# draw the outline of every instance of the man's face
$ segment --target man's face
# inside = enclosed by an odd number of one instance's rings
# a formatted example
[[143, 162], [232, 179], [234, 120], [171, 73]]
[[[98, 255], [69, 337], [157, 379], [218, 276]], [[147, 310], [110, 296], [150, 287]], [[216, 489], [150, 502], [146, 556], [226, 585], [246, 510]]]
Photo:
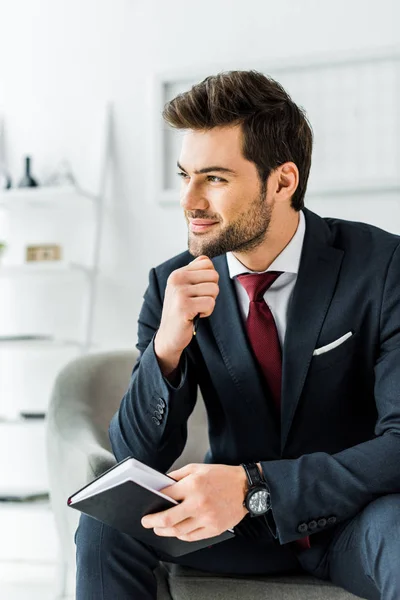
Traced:
[[245, 253], [255, 249], [265, 240], [272, 216], [273, 202], [262, 188], [255, 164], [245, 159], [242, 154], [242, 132], [240, 126], [216, 127], [209, 131], [191, 130], [184, 135], [178, 166], [182, 173], [182, 179], [180, 199], [189, 228], [188, 245], [189, 252], [194, 256], [206, 255], [211, 258], [229, 251], [235, 251]]

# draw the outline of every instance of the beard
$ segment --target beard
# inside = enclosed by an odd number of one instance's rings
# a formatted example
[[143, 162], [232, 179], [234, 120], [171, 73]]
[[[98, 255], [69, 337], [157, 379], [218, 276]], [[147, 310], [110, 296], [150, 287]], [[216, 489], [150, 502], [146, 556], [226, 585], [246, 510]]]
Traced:
[[[271, 222], [273, 206], [267, 204], [265, 200], [265, 191], [263, 190], [251, 203], [246, 212], [242, 213], [233, 221], [220, 230], [219, 234], [196, 234], [189, 231], [188, 244], [188, 251], [194, 256], [206, 255], [211, 259], [215, 257], [226, 253], [235, 251], [245, 253], [252, 251], [260, 245], [265, 239]], [[205, 211], [194, 211], [190, 213], [190, 218], [218, 220], [218, 215], [207, 215]], [[188, 212], [184, 216], [189, 224]]]

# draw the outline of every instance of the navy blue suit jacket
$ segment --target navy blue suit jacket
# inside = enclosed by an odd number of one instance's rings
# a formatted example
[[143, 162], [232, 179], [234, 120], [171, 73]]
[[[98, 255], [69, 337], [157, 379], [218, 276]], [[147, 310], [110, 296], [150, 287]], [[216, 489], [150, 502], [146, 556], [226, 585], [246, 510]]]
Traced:
[[[282, 409], [278, 418], [249, 344], [239, 308], [233, 283], [229, 276], [225, 254], [212, 260], [220, 276], [220, 290], [212, 316], [199, 321], [198, 332], [182, 355], [180, 383], [174, 388], [161, 374], [153, 347], [153, 339], [159, 325], [167, 279], [171, 272], [194, 259], [187, 251], [152, 270], [139, 319], [138, 344], [140, 355], [119, 410], [111, 421], [109, 435], [117, 461], [131, 455], [160, 470], [167, 471], [183, 450], [187, 437], [187, 420], [194, 408], [198, 384], [202, 392], [208, 415], [210, 447], [204, 462], [235, 465], [248, 461], [260, 461], [271, 492], [272, 510], [278, 541], [284, 544], [313, 533], [329, 530], [352, 517], [376, 497], [400, 490], [400, 237], [366, 224], [320, 217], [305, 208], [306, 230], [297, 280], [290, 305], [283, 351]], [[313, 351], [338, 339], [349, 331], [353, 334], [344, 343], [325, 353], [313, 357]], [[165, 401], [165, 410], [160, 424], [152, 419], [160, 397]]]

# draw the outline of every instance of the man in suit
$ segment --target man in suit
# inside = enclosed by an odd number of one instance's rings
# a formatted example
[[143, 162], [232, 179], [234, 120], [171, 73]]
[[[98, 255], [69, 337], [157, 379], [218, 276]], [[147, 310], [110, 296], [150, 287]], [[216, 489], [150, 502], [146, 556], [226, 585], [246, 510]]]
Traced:
[[[181, 203], [188, 227], [188, 251], [152, 269], [139, 319], [138, 340], [139, 357], [120, 408], [110, 424], [110, 439], [117, 461], [131, 455], [165, 473], [185, 448], [188, 424], [199, 384], [208, 414], [210, 447], [202, 464], [191, 464], [169, 474], [178, 481], [163, 491], [181, 502], [172, 509], [145, 517], [142, 522], [156, 533], [190, 541], [209, 538], [233, 527], [236, 537], [175, 559], [83, 515], [77, 533], [77, 600], [156, 599], [156, 584], [153, 571], [161, 559], [219, 573], [271, 573], [305, 571], [331, 580], [365, 599], [400, 599], [400, 238], [370, 225], [320, 217], [303, 207], [311, 160], [312, 132], [305, 116], [277, 82], [254, 71], [235, 71], [210, 77], [166, 105], [164, 120], [185, 132], [178, 164], [182, 180]], [[193, 333], [193, 320], [200, 315], [196, 337]]]

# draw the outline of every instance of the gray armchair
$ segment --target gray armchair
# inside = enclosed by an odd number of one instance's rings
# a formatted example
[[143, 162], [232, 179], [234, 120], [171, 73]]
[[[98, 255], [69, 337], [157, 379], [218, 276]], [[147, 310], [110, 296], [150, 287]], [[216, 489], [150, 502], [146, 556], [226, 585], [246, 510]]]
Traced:
[[[53, 389], [47, 420], [47, 442], [51, 500], [60, 542], [60, 563], [59, 598], [74, 598], [75, 582], [75, 554], [74, 535], [79, 519], [79, 513], [67, 507], [66, 501], [69, 495], [115, 464], [108, 438], [109, 421], [116, 410], [126, 389], [137, 355], [137, 351], [115, 351], [83, 356], [75, 359], [64, 367], [57, 377]], [[203, 600], [211, 598], [215, 600], [253, 598], [264, 600], [350, 600], [356, 597], [332, 585], [309, 576], [272, 577], [252, 576], [234, 578], [212, 574], [164, 562], [155, 571], [158, 582], [158, 600]], [[183, 453], [171, 468], [176, 469], [190, 462], [201, 462], [208, 447], [207, 420], [201, 394], [188, 423], [188, 441]]]

